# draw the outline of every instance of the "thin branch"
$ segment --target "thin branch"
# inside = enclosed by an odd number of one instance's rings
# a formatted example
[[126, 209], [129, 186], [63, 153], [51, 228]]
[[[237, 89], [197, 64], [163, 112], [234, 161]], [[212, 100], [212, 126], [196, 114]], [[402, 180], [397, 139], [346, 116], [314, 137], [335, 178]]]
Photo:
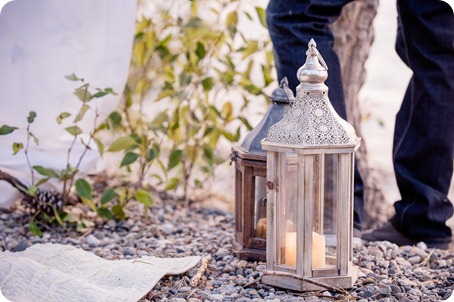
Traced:
[[0, 171], [0, 181], [2, 180], [7, 182], [17, 189], [18, 190], [24, 195], [26, 196], [30, 196], [30, 195], [23, 191], [21, 188], [26, 189], [28, 187], [20, 181], [19, 180], [8, 173], [1, 170]]
[[327, 289], [331, 291], [341, 293], [345, 293], [345, 290], [344, 290], [340, 288], [331, 286], [323, 282], [317, 281], [310, 278], [309, 278], [295, 274], [285, 272], [275, 271], [266, 271], [262, 273], [264, 274], [262, 275], [267, 275], [276, 276], [287, 277], [300, 280], [319, 286]]
[[190, 285], [195, 288], [198, 284], [201, 278], [204, 274], [211, 259], [211, 254], [209, 254], [203, 258], [202, 259], [201, 264], [196, 274], [191, 280], [191, 281]]

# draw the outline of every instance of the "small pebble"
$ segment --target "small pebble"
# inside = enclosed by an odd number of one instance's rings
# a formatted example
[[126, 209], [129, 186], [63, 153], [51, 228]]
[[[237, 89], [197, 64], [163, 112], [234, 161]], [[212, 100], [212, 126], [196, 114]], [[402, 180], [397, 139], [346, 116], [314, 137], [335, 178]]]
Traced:
[[87, 236], [86, 241], [89, 247], [96, 247], [100, 245], [100, 240], [95, 236], [92, 234], [91, 234]]

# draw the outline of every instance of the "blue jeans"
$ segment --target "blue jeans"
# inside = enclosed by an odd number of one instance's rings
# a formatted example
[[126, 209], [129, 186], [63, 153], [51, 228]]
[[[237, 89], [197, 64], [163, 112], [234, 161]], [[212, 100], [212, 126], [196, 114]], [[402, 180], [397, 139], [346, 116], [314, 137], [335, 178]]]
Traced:
[[[398, 0], [399, 24], [396, 46], [397, 52], [414, 73], [396, 120], [393, 158], [396, 177], [402, 200], [395, 202], [396, 214], [391, 220], [395, 228], [412, 239], [430, 242], [449, 242], [451, 238], [451, 230], [446, 225], [446, 221], [453, 213], [453, 207], [447, 196], [453, 171], [454, 136], [454, 17], [451, 8], [444, 1], [430, 0]], [[313, 37], [319, 50], [329, 67], [329, 76], [326, 83], [329, 88], [329, 98], [340, 116], [346, 118], [339, 60], [333, 49], [334, 38], [328, 26], [338, 18], [343, 6], [353, 0], [270, 0], [267, 10], [267, 21], [270, 35], [274, 46], [275, 62], [279, 80], [286, 76], [289, 80], [290, 87], [294, 88], [299, 84], [295, 73], [304, 62], [308, 41]], [[359, 173], [355, 170], [355, 228], [361, 224], [363, 214], [362, 181]]]

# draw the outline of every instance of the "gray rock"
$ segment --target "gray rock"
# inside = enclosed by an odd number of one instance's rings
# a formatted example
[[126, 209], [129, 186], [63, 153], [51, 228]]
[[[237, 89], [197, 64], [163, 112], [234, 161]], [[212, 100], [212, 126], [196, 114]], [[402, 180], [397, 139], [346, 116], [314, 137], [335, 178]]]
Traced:
[[221, 294], [210, 294], [209, 296], [208, 294], [208, 299], [212, 300], [213, 301], [222, 301], [225, 296]]
[[437, 263], [437, 267], [439, 268], [443, 268], [447, 267], [447, 261], [443, 259], [442, 260], [438, 260]]
[[399, 286], [398, 286], [394, 284], [390, 284], [389, 286], [390, 286], [391, 291], [395, 294], [401, 293], [402, 292]]
[[415, 265], [421, 262], [421, 257], [419, 256], [414, 256], [409, 258], [408, 257], [408, 262], [409, 262], [413, 265]]
[[161, 230], [165, 235], [169, 235], [173, 233], [174, 229], [174, 225], [169, 223], [167, 223], [162, 225]]
[[86, 237], [86, 241], [89, 247], [96, 247], [100, 245], [100, 240], [95, 236], [92, 234], [91, 234]]

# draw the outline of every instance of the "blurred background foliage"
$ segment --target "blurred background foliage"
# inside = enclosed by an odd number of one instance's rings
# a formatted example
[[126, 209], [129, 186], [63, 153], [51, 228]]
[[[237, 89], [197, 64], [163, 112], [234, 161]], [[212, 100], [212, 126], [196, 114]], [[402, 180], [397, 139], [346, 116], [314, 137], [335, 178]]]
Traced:
[[[264, 99], [261, 104], [264, 108], [268, 99], [264, 91], [274, 80], [272, 48], [268, 35], [251, 38], [239, 26], [240, 22], [266, 27], [264, 7], [254, 5], [251, 1], [232, 0], [222, 1], [194, 0], [174, 0], [167, 3], [155, 1], [140, 1], [129, 77], [123, 94], [124, 101], [119, 109], [111, 113], [103, 127], [111, 130], [117, 137], [108, 150], [121, 153], [120, 167], [124, 170], [123, 175], [133, 183], [136, 189], [173, 190], [185, 200], [191, 190], [202, 186], [207, 178], [212, 177], [216, 166], [226, 161], [229, 157], [217, 155], [220, 144], [238, 142], [243, 132], [251, 129], [251, 125], [245, 113], [251, 104], [250, 100]], [[240, 26], [244, 30], [250, 30], [250, 26]]]

